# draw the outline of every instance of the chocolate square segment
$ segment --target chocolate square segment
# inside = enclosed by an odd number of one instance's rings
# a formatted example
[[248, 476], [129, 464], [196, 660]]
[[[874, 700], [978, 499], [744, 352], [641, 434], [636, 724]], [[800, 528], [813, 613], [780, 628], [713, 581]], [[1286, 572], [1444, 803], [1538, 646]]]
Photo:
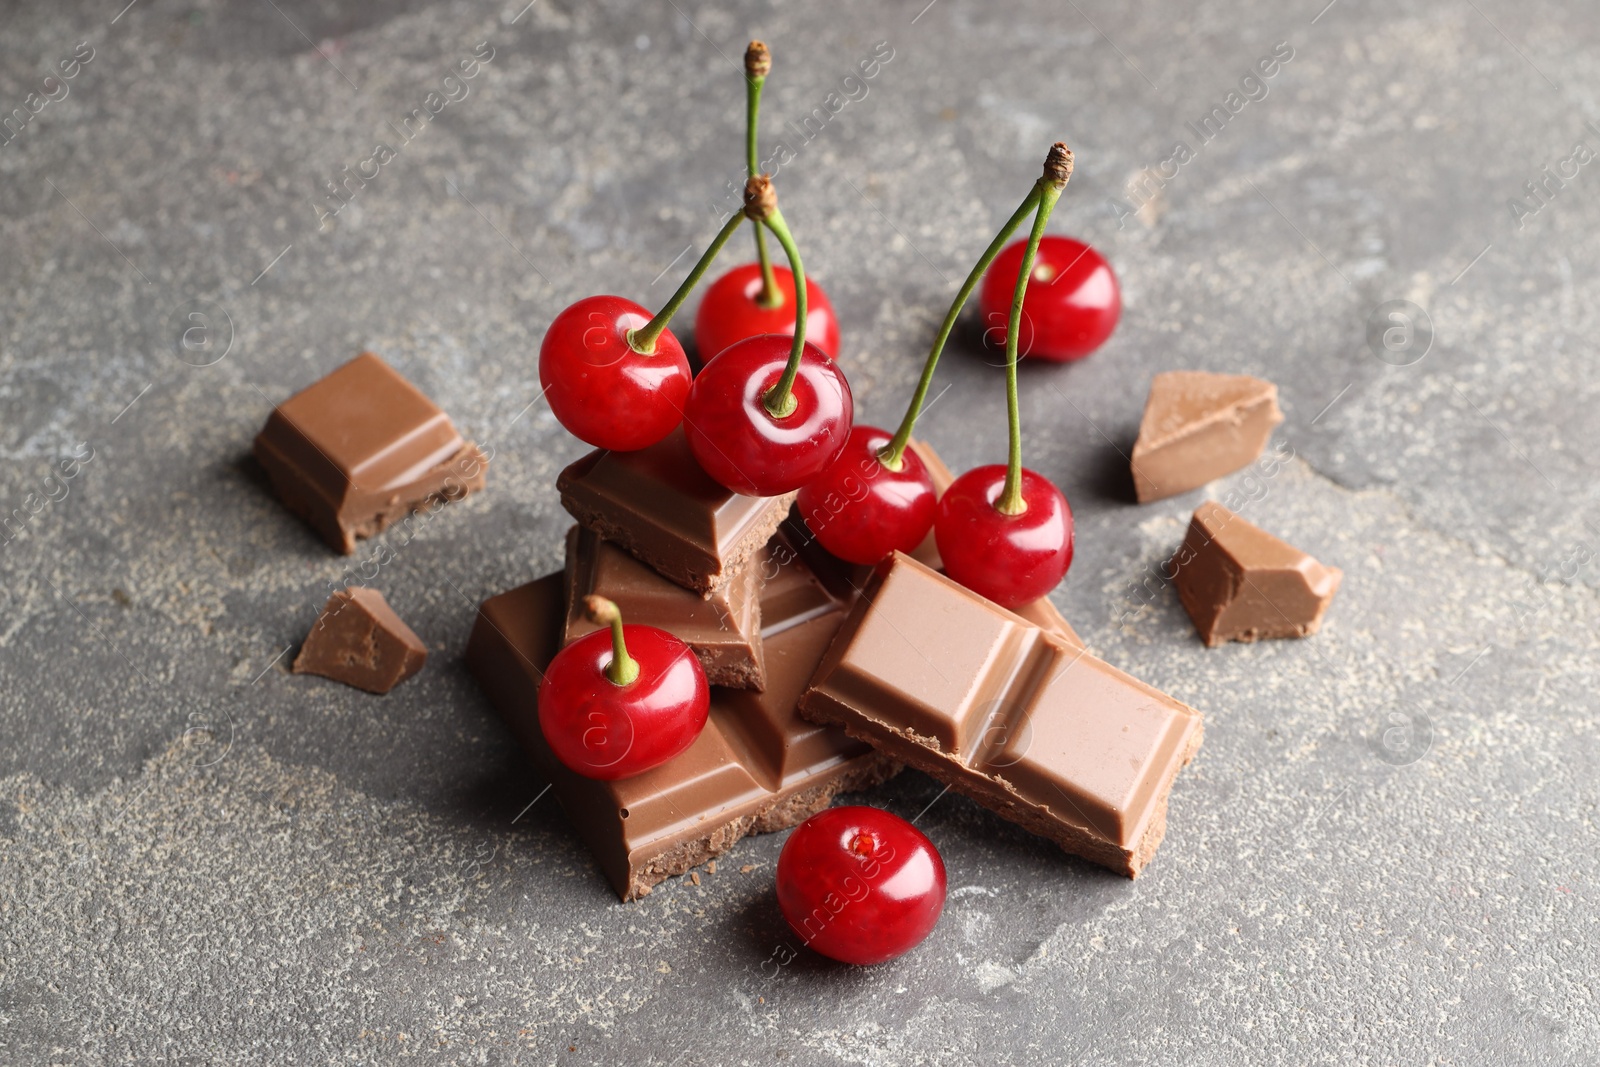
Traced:
[[1196, 718], [1169, 698], [1089, 655], [1058, 655], [1049, 658], [1048, 675], [1013, 725], [992, 731], [1000, 747], [981, 762], [981, 771], [1008, 783], [1021, 795], [1044, 798], [1052, 808], [1062, 808], [1066, 817], [1079, 819], [1097, 834], [1125, 849], [1140, 841], [1152, 812], [1171, 784], [1171, 775], [1185, 760], [1183, 752]]
[[566, 565], [568, 609], [564, 643], [569, 643], [599, 628], [584, 614], [583, 597], [596, 594], [618, 603], [626, 623], [654, 626], [669, 631], [689, 645], [701, 663], [709, 684], [759, 690], [765, 685], [760, 626], [761, 567], [749, 566], [708, 599], [665, 579], [625, 551], [586, 529], [574, 526], [568, 533]]
[[1199, 713], [1093, 657], [1079, 647], [990, 602], [906, 555], [897, 553], [878, 567], [827, 654], [800, 706], [806, 716], [868, 741], [881, 752], [925, 771], [946, 784], [1067, 850], [1132, 877], [1149, 861], [1164, 834], [1167, 797], [1177, 773], [1200, 745], [1202, 726]]
[[696, 464], [681, 427], [658, 444], [633, 452], [595, 451], [564, 469], [557, 481], [563, 504], [580, 524], [627, 550], [672, 581], [705, 596], [719, 591], [755, 558], [783, 520], [795, 494], [771, 498], [751, 497], [733, 493], [714, 481]]
[[[468, 644], [466, 662], [532, 759], [550, 778], [560, 802], [620, 897], [628, 901], [648, 894], [653, 886], [727, 851], [745, 834], [791, 827], [830, 804], [836, 794], [878, 784], [900, 768], [897, 762], [837, 730], [800, 719], [795, 706], [844, 615], [838, 608], [818, 613], [815, 598], [795, 595], [795, 581], [776, 581], [763, 588], [785, 590], [781, 601], [763, 599], [763, 616], [773, 627], [764, 638], [768, 684], [764, 692], [713, 687], [709, 723], [690, 749], [663, 766], [618, 782], [603, 782], [578, 776], [553, 758], [539, 728], [537, 694], [543, 670], [559, 646], [565, 625], [564, 576], [553, 575], [484, 601]], [[786, 602], [800, 613], [793, 623], [778, 610]]]
[[351, 554], [358, 539], [373, 536], [397, 519], [428, 504], [456, 499], [483, 487], [488, 460], [475, 445], [464, 441], [444, 412], [378, 356], [367, 351], [278, 405], [255, 440], [254, 450], [284, 505], [307, 521], [337, 551]]
[[890, 571], [874, 591], [868, 586], [874, 604], [853, 616], [854, 633], [831, 660], [830, 689], [863, 709], [894, 709], [893, 721], [879, 719], [885, 725], [960, 759], [972, 755], [1021, 658], [1025, 656], [1024, 644], [1036, 643], [1037, 630], [971, 596], [950, 596], [944, 582], [920, 581], [921, 573], [901, 568]]

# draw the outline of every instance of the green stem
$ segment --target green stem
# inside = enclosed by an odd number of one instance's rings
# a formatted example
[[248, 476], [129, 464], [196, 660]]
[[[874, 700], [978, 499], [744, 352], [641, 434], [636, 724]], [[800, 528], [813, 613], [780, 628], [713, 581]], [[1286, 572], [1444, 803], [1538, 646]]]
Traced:
[[906, 413], [894, 437], [879, 453], [880, 462], [889, 470], [898, 471], [902, 464], [902, 458], [931, 385], [939, 358], [963, 307], [993, 261], [1029, 212], [1033, 212], [1039, 203], [1040, 189], [1038, 183], [1001, 228], [969, 274], [948, 310], [926, 359], [921, 378]]
[[[746, 137], [747, 177], [755, 177], [759, 172], [759, 164], [757, 142], [758, 136], [760, 103], [764, 81], [764, 76], [750, 76], [746, 78], [747, 88], [747, 122]], [[758, 305], [768, 309], [781, 307], [784, 302], [783, 293], [779, 290], [767, 245], [765, 230], [760, 222], [752, 220], [758, 259], [762, 278], [762, 288], [757, 298]]]
[[718, 254], [746, 217], [742, 209], [728, 220], [665, 306], [644, 326], [628, 333], [627, 340], [631, 348], [640, 354], [649, 355], [654, 353], [656, 340], [707, 271]]
[[1049, 217], [1063, 190], [1044, 179], [1038, 182], [1039, 202], [1032, 230], [1025, 250], [1013, 296], [1006, 337], [1009, 448], [1007, 476], [1002, 493], [995, 506], [1004, 515], [1019, 515], [1028, 508], [1021, 491], [1022, 447], [1017, 374], [1018, 340], [1024, 299], [1039, 247]]
[[599, 596], [585, 597], [585, 613], [592, 622], [610, 627], [614, 655], [604, 671], [608, 680], [617, 686], [625, 686], [636, 680], [640, 672], [639, 664], [629, 655], [625, 643], [621, 611], [614, 602]]
[[782, 378], [763, 398], [763, 404], [769, 414], [780, 419], [792, 415], [798, 404], [791, 390], [798, 374], [804, 349], [807, 317], [807, 280], [798, 250], [780, 212], [775, 207], [764, 222], [785, 251], [795, 283], [796, 318], [791, 353]]

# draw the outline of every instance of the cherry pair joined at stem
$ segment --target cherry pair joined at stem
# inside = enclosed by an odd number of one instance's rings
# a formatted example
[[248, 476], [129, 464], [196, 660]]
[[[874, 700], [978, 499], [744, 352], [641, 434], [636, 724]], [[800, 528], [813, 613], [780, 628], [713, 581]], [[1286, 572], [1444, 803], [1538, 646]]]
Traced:
[[[853, 405], [847, 381], [827, 353], [808, 341], [808, 286], [800, 256], [782, 216], [769, 177], [751, 173], [741, 211], [730, 217], [666, 305], [653, 318], [638, 304], [613, 296], [587, 297], [564, 310], [551, 324], [540, 349], [540, 375], [543, 393], [561, 424], [590, 445], [620, 451], [634, 451], [658, 442], [682, 422], [693, 454], [707, 473], [730, 490], [748, 495], [774, 496], [792, 492], [815, 477], [843, 449], [853, 421]], [[792, 311], [788, 333], [747, 337], [712, 355], [699, 376], [692, 378], [683, 348], [666, 326], [736, 229], [747, 217], [757, 226], [762, 280], [756, 304], [783, 291], [766, 257], [762, 230], [773, 233], [789, 257]], [[753, 41], [750, 53], [749, 166], [755, 170], [754, 132], [760, 85], [771, 62], [764, 47]], [[837, 346], [837, 327], [830, 314], [822, 321]]]
[[578, 639], [558, 653], [547, 668], [539, 690], [538, 710], [541, 732], [555, 757], [574, 772], [594, 779], [615, 780], [630, 777], [664, 764], [690, 747], [707, 723], [710, 691], [701, 665], [687, 644], [662, 629], [639, 625], [624, 626], [616, 603], [593, 595], [584, 601], [588, 617], [603, 628]]
[[946, 899], [947, 877], [942, 858], [929, 839], [907, 821], [880, 809], [862, 806], [828, 808], [799, 825], [784, 844], [776, 869], [776, 891], [781, 912], [798, 937], [819, 953], [842, 962], [869, 966], [901, 956], [923, 941], [936, 925]]
[[[905, 417], [893, 438], [872, 427], [858, 427], [839, 460], [799, 494], [800, 512], [825, 549], [851, 562], [872, 564], [894, 550], [909, 551], [920, 543], [931, 526], [948, 575], [1005, 607], [1016, 607], [1046, 594], [1065, 574], [1072, 557], [1073, 526], [1070, 509], [1060, 491], [1045, 478], [1022, 468], [1016, 372], [1018, 330], [1029, 277], [1049, 214], [1071, 174], [1072, 152], [1059, 143], [1052, 147], [1041, 177], [989, 245], [957, 293], [936, 336]], [[1010, 453], [1006, 467], [979, 467], [957, 478], [936, 505], [929, 472], [907, 445], [924, 403], [941, 353], [962, 308], [1013, 232], [1031, 212], [1035, 217], [1032, 233], [1014, 270], [1013, 299], [1007, 329], [1007, 376]]]

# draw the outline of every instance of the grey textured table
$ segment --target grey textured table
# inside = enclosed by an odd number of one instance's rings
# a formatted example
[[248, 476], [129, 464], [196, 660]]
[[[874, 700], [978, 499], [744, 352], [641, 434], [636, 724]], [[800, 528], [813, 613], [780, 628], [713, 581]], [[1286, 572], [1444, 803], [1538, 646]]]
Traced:
[[[1592, 1063], [1596, 1041], [1597, 685], [1596, 333], [1600, 20], [1589, 6], [1529, 0], [1271, 2], [767, 4], [297, 0], [4, 4], [0, 112], [30, 120], [0, 150], [0, 510], [9, 518], [0, 560], [0, 1061], [387, 1062], [408, 1055], [462, 1063]], [[1077, 511], [1079, 556], [1056, 602], [1101, 655], [1207, 713], [1207, 743], [1175, 791], [1167, 843], [1137, 884], [1090, 869], [909, 772], [869, 798], [923, 825], [944, 853], [952, 888], [941, 926], [915, 955], [869, 971], [795, 957], [770, 889], [782, 835], [746, 840], [711, 873], [620, 906], [460, 664], [476, 602], [559, 565], [564, 517], [552, 479], [581, 449], [535, 400], [537, 342], [557, 309], [594, 291], [659, 302], [714, 231], [724, 182], [739, 175], [742, 108], [736, 58], [750, 35], [774, 45], [767, 129], [799, 150], [779, 176], [788, 218], [843, 318], [845, 365], [865, 420], [895, 420], [954, 285], [1062, 136], [1080, 164], [1052, 226], [1100, 245], [1122, 275], [1127, 309], [1115, 338], [1088, 362], [1023, 374], [1028, 463], [1059, 481]], [[430, 520], [374, 581], [435, 650], [424, 674], [382, 700], [286, 670], [287, 659], [345, 567], [269, 496], [247, 450], [270, 405], [367, 346], [383, 353], [496, 453], [487, 492]], [[1144, 580], [1175, 546], [1200, 493], [1135, 507], [1124, 461], [1152, 372], [1189, 367], [1261, 374], [1281, 384], [1293, 461], [1271, 479], [1221, 481], [1208, 490], [1347, 574], [1323, 634], [1309, 641], [1203, 649], [1170, 589]], [[1003, 379], [967, 339], [948, 358], [924, 432], [958, 469], [1003, 455]], [[481, 42], [493, 56], [431, 122], [403, 122]], [[365, 163], [381, 141], [397, 151], [333, 219], [318, 184]], [[1273, 76], [1226, 97], [1281, 41], [1293, 54]], [[893, 55], [868, 83], [843, 82], [881, 41]], [[178, 358], [177, 333], [208, 321], [212, 347]], [[72, 80], [44, 82], [85, 41]], [[1378, 310], [1408, 300], [1411, 326]]]

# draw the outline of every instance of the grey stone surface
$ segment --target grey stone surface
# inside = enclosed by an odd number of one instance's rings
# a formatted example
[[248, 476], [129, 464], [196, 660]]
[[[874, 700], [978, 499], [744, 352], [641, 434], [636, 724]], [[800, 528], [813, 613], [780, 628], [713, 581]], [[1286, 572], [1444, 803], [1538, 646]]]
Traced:
[[[6, 4], [0, 43], [0, 115], [10, 114], [82, 40], [95, 55], [0, 153], [0, 513], [29, 515], [0, 561], [0, 1061], [619, 1063], [1587, 1063], [1600, 1036], [1595, 999], [1600, 583], [1595, 360], [1600, 170], [1585, 164], [1533, 201], [1523, 187], [1599, 141], [1600, 17], [1576, 2], [1082, 3], [817, 5], [455, 0], [87, 3]], [[739, 48], [757, 34], [775, 47], [768, 139], [785, 138], [883, 40], [894, 56], [779, 175], [786, 213], [845, 325], [844, 363], [867, 421], [894, 421], [949, 294], [1059, 136], [1076, 147], [1080, 165], [1052, 225], [1103, 247], [1126, 287], [1122, 328], [1090, 361], [1023, 374], [1029, 464], [1059, 480], [1079, 518], [1078, 560], [1056, 600], [1103, 656], [1207, 712], [1207, 744], [1174, 793], [1168, 842], [1137, 884], [1087, 868], [910, 773], [867, 798], [920, 821], [944, 853], [953, 889], [943, 922], [919, 952], [871, 971], [772, 959], [790, 942], [770, 892], [781, 835], [745, 841], [711, 873], [621, 907], [523, 762], [459, 663], [476, 601], [558, 565], [564, 519], [552, 478], [581, 449], [535, 400], [543, 324], [574, 297], [607, 290], [658, 303], [716, 227], [712, 204], [740, 165]], [[428, 521], [373, 581], [435, 651], [425, 672], [383, 700], [286, 671], [286, 658], [347, 566], [275, 504], [246, 455], [271, 404], [366, 346], [382, 352], [497, 453], [487, 492]], [[1189, 511], [1209, 493], [1345, 571], [1345, 586], [1316, 639], [1206, 651], [1168, 588], [1138, 585], [1178, 543]], [[1293, 460], [1279, 472], [1136, 508], [1123, 462], [1152, 372], [1187, 367], [1258, 374], [1281, 383]], [[924, 432], [958, 469], [1003, 455], [1003, 385], [969, 337], [947, 357]], [[317, 181], [364, 160], [480, 41], [495, 51], [477, 79], [321, 228]], [[1379, 361], [1367, 344], [1368, 316], [1391, 299], [1426, 308], [1433, 342]], [[1209, 143], [1189, 129], [1281, 41], [1294, 55]], [[207, 309], [232, 323], [225, 357], [186, 366], [173, 346], [185, 313]], [[70, 482], [47, 478], [81, 442], [93, 455]], [[1183, 140], [1194, 158], [1130, 191]]]

